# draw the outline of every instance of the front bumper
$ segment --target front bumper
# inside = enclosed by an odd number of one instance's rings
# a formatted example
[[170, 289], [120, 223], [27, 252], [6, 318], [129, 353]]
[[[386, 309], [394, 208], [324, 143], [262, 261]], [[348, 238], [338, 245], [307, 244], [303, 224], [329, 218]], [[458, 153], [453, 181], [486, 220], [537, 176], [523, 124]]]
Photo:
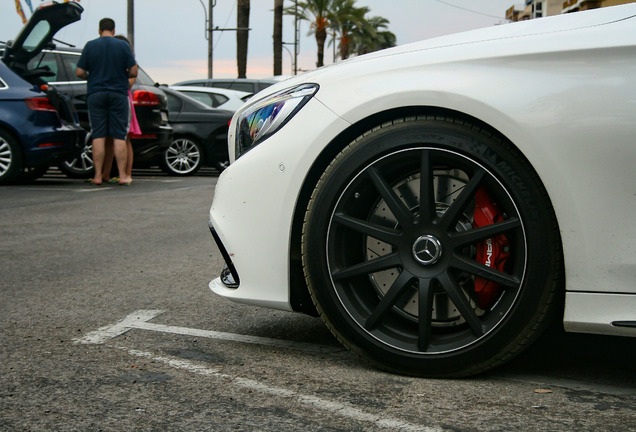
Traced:
[[292, 120], [272, 136], [246, 153], [222, 172], [218, 179], [209, 218], [213, 233], [226, 262], [233, 264], [236, 279], [240, 274], [240, 282], [231, 286], [224, 284], [221, 277], [209, 283], [210, 289], [217, 294], [232, 301], [291, 311], [290, 298], [290, 260], [291, 228], [297, 200], [307, 175], [321, 151], [348, 124], [315, 99], [310, 101]]

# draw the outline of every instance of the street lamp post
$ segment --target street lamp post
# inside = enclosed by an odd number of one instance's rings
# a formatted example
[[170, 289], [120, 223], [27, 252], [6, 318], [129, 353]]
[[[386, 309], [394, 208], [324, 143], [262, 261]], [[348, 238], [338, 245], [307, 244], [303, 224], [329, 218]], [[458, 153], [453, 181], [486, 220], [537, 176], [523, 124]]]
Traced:
[[216, 0], [209, 0], [209, 5], [207, 11], [203, 0], [199, 0], [204, 10], [205, 17], [206, 15], [205, 24], [205, 37], [208, 42], [208, 52], [207, 56], [208, 60], [208, 77], [209, 79], [213, 77], [213, 9], [216, 5]]
[[290, 70], [292, 75], [295, 75], [295, 64], [294, 57], [292, 54], [291, 50], [286, 46], [284, 45], [295, 45], [293, 44], [283, 42], [282, 48], [290, 55], [291, 70]]
[[134, 0], [127, 0], [127, 36], [131, 46], [134, 48]]
[[298, 0], [295, 0], [294, 4], [295, 8], [294, 34], [294, 66], [293, 75], [297, 75], [298, 71], [298, 57], [300, 46], [300, 21], [298, 18]]

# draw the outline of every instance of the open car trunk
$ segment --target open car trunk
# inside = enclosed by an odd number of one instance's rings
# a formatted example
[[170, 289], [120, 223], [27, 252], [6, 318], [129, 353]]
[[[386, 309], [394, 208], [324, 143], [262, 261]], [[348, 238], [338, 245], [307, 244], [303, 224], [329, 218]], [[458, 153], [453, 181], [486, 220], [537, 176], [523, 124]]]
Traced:
[[76, 2], [71, 1], [63, 3], [55, 3], [44, 5], [35, 10], [33, 14], [18, 34], [15, 40], [8, 42], [4, 51], [2, 59], [11, 69], [24, 79], [46, 93], [51, 103], [56, 109], [61, 119], [71, 123], [77, 123], [77, 116], [69, 99], [54, 88], [47, 85], [42, 77], [52, 75], [48, 66], [29, 69], [27, 65], [29, 61], [39, 54], [46, 48], [54, 48], [53, 37], [63, 27], [80, 20], [84, 8]]

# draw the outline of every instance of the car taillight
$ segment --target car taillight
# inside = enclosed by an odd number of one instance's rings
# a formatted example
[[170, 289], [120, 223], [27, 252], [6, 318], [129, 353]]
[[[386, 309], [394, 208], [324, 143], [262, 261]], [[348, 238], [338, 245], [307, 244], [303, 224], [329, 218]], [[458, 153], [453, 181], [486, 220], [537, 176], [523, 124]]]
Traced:
[[56, 108], [50, 102], [49, 98], [45, 97], [38, 97], [34, 98], [29, 98], [25, 99], [25, 102], [30, 109], [36, 111], [51, 111], [56, 112]]
[[133, 105], [159, 105], [160, 103], [159, 97], [154, 93], [148, 91], [142, 90], [137, 90], [132, 93]]

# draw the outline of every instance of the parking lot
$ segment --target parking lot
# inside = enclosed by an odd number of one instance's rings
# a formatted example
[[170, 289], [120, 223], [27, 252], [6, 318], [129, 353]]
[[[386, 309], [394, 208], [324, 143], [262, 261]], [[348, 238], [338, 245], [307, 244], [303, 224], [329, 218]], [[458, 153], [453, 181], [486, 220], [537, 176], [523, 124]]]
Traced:
[[0, 344], [0, 431], [78, 430], [361, 431], [403, 430], [408, 431], [636, 431], [636, 345], [633, 339], [564, 334], [557, 325], [524, 355], [490, 373], [462, 380], [423, 379], [394, 375], [371, 368], [343, 349], [318, 318], [230, 303], [213, 295], [206, 285], [222, 269], [222, 261], [206, 225], [217, 176], [213, 170], [188, 178], [167, 177], [151, 170], [133, 172], [133, 186], [95, 186], [51, 172], [33, 184], [0, 187]]

